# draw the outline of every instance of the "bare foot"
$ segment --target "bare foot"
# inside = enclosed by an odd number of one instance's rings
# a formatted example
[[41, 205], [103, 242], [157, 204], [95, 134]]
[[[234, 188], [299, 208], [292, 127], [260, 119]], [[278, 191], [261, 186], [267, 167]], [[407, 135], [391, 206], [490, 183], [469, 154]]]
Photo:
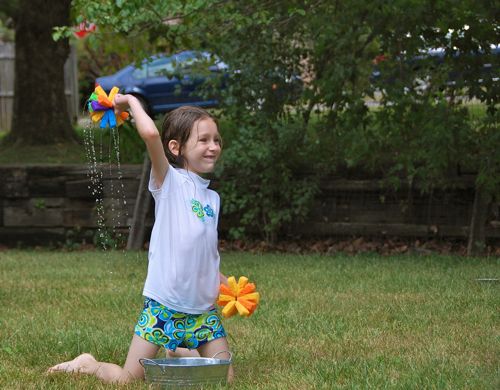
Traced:
[[67, 372], [76, 373], [85, 372], [90, 368], [98, 363], [94, 357], [88, 353], [84, 353], [72, 360], [58, 364], [48, 369], [46, 373]]

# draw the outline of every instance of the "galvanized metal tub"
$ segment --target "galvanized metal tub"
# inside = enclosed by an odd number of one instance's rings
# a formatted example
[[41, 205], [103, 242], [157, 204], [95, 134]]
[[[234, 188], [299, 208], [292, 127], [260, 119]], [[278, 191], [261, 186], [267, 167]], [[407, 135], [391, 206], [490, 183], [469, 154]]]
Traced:
[[[145, 379], [147, 383], [164, 387], [180, 387], [193, 386], [205, 384], [223, 384], [227, 382], [227, 377], [228, 371], [232, 358], [232, 354], [228, 351], [221, 351], [211, 358], [193, 357], [180, 358], [158, 359], [147, 359], [143, 358], [139, 360], [145, 371]], [[230, 354], [230, 359], [218, 359], [214, 357], [224, 352]]]

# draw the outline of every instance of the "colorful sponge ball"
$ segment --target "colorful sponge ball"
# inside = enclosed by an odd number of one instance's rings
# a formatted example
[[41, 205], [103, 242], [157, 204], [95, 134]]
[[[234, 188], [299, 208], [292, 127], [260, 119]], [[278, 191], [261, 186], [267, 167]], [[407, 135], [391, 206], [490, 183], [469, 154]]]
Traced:
[[101, 86], [97, 85], [94, 91], [88, 100], [88, 105], [87, 107], [92, 121], [96, 122], [100, 122], [100, 127], [103, 128], [109, 127], [113, 128], [122, 125], [129, 115], [127, 112], [121, 112], [117, 118], [115, 114], [113, 104], [114, 97], [119, 91], [118, 87], [113, 87], [108, 96]]
[[244, 317], [250, 316], [256, 309], [260, 300], [260, 294], [255, 291], [256, 287], [254, 283], [249, 283], [247, 277], [241, 276], [237, 283], [234, 276], [228, 277], [228, 285], [220, 284], [220, 294], [217, 303], [223, 307], [222, 312], [223, 317], [228, 318], [237, 313]]

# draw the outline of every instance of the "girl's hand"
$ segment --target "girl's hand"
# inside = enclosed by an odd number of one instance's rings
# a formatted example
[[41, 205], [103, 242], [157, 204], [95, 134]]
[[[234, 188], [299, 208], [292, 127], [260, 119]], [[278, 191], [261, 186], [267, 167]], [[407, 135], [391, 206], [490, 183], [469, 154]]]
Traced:
[[130, 99], [134, 97], [131, 95], [116, 94], [113, 103], [115, 108], [115, 112], [119, 113], [128, 110], [130, 106]]

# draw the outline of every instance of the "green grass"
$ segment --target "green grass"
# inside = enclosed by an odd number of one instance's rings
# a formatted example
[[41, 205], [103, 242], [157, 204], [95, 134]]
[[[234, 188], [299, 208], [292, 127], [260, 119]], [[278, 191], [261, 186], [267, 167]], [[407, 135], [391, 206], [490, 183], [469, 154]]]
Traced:
[[79, 145], [75, 143], [59, 143], [61, 144], [47, 145], [27, 145], [11, 147], [11, 146], [0, 145], [0, 164], [33, 164], [37, 163], [60, 164], [76, 164], [85, 163], [85, 151], [83, 145]]
[[[2, 145], [2, 140], [8, 134], [0, 130], [0, 164], [32, 164], [36, 163], [51, 164], [87, 164], [84, 146], [84, 118], [80, 119], [79, 124], [75, 126], [75, 132], [81, 144], [69, 143], [64, 143], [52, 145], [24, 145], [15, 147]], [[120, 127], [120, 162], [124, 164], [142, 164], [146, 149], [133, 124], [129, 120], [125, 125]], [[236, 131], [239, 124], [234, 122], [223, 116], [219, 110], [210, 110], [218, 119], [225, 149], [229, 148], [236, 136]], [[92, 125], [95, 130], [95, 141], [97, 150], [102, 145], [104, 162], [109, 160], [109, 150], [112, 143], [109, 130], [101, 131], [96, 124]], [[482, 120], [486, 114], [486, 106], [481, 103], [471, 102], [464, 105], [468, 108], [470, 120], [476, 122]], [[321, 123], [321, 114], [312, 111], [309, 123], [309, 130], [311, 138], [316, 138], [318, 133], [313, 129]], [[331, 155], [331, 142], [339, 140], [333, 139], [322, 139], [323, 148], [326, 157]], [[157, 128], [161, 131], [163, 115], [156, 115], [155, 120]], [[370, 106], [370, 111], [375, 112], [381, 109], [377, 106]]]
[[[461, 258], [441, 256], [419, 257], [405, 256], [383, 257], [373, 255], [353, 256], [223, 253], [222, 271], [229, 275], [245, 275], [256, 282], [263, 300], [256, 313], [248, 319], [236, 317], [224, 320], [233, 352], [236, 378], [233, 389], [381, 389], [499, 389], [499, 283], [476, 281], [482, 277], [499, 277], [499, 258]], [[113, 388], [87, 376], [43, 375], [47, 367], [85, 352], [92, 352], [98, 359], [123, 364], [134, 325], [142, 304], [141, 293], [147, 265], [146, 253], [98, 252], [2, 251], [0, 257], [0, 388], [21, 389]], [[124, 387], [132, 389], [147, 388], [141, 381]]]
[[[33, 164], [37, 163], [50, 164], [86, 164], [88, 159], [85, 152], [84, 139], [84, 128], [80, 126], [76, 126], [75, 131], [79, 143], [75, 142], [71, 142], [48, 145], [18, 145], [14, 146], [2, 144], [2, 140], [7, 134], [0, 132], [0, 164]], [[144, 143], [133, 126], [129, 123], [119, 128], [120, 140], [120, 162], [123, 164], [142, 164], [146, 149]], [[102, 152], [102, 158], [106, 163], [111, 158], [116, 160], [111, 134], [109, 129], [103, 130], [99, 129], [97, 125], [92, 126], [94, 136], [95, 148], [97, 159]]]
[[[75, 132], [80, 144], [72, 142], [49, 145], [16, 145], [15, 147], [8, 145], [2, 145], [2, 140], [7, 136], [6, 132], [0, 131], [0, 164], [32, 164], [36, 163], [51, 164], [87, 164], [87, 158], [85, 154], [84, 142], [85, 118], [82, 118], [79, 125], [75, 125]], [[129, 121], [124, 125], [119, 127], [120, 141], [120, 162], [123, 164], [142, 164], [146, 150], [144, 143], [138, 134], [133, 124]], [[112, 158], [115, 158], [114, 150], [109, 151], [112, 144], [111, 135], [109, 128], [103, 131], [98, 128], [98, 125], [92, 124], [95, 136], [96, 153], [102, 146], [104, 162], [109, 160], [109, 153], [112, 153]], [[234, 135], [234, 125], [226, 120], [222, 118], [220, 124], [223, 135], [225, 147], [229, 146]], [[155, 119], [156, 125], [160, 132], [164, 115], [158, 115]]]

